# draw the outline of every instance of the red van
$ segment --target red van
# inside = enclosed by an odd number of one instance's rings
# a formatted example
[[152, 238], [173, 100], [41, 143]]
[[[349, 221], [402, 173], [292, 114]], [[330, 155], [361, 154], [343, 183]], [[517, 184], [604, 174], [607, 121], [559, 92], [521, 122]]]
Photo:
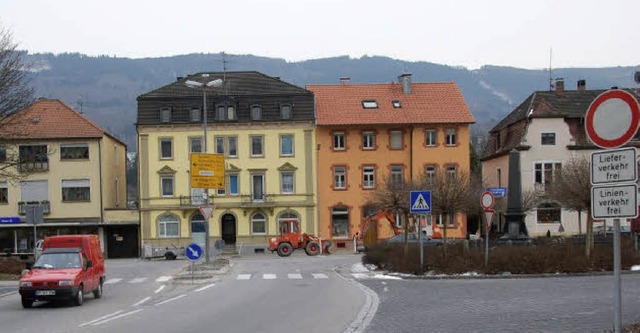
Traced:
[[101, 298], [105, 276], [104, 260], [98, 235], [66, 235], [48, 237], [44, 239], [42, 253], [32, 267], [21, 279], [19, 285], [19, 290], [24, 308], [30, 308], [35, 301], [62, 300], [70, 300], [77, 306], [82, 305], [86, 293], [92, 292], [95, 298]]

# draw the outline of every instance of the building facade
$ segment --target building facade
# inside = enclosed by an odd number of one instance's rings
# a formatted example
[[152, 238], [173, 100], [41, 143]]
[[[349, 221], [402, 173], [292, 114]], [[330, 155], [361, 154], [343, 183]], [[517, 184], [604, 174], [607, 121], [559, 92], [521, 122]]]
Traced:
[[302, 232], [317, 233], [316, 210], [315, 138], [314, 134], [315, 118], [313, 95], [310, 91], [258, 72], [196, 73], [138, 97], [139, 196], [142, 242], [152, 247], [184, 246], [191, 242], [205, 243], [203, 231], [206, 221], [198, 208], [207, 204], [205, 189], [192, 187], [190, 171], [191, 153], [219, 154], [224, 157], [224, 187], [208, 190], [208, 204], [215, 207], [208, 221], [210, 245], [222, 240], [229, 245], [236, 245], [237, 251], [265, 251], [269, 237], [279, 234], [279, 220], [293, 218], [299, 221]]
[[[0, 149], [0, 158], [13, 176], [6, 175], [5, 179], [0, 179], [0, 249], [7, 253], [33, 253], [34, 241], [50, 235], [97, 233], [101, 238], [103, 249], [108, 257], [134, 257], [138, 255], [138, 213], [126, 209], [126, 145], [80, 114], [58, 100], [40, 99], [27, 108], [5, 118], [0, 123], [2, 142]], [[36, 226], [37, 235], [34, 239], [33, 221], [27, 221], [28, 210], [38, 209], [33, 206], [41, 207], [44, 221]]]
[[[317, 128], [316, 135], [318, 159], [318, 214], [321, 237], [331, 239], [340, 247], [350, 247], [350, 241], [362, 226], [364, 218], [379, 210], [366, 205], [371, 192], [382, 186], [387, 179], [402, 181], [415, 180], [424, 173], [434, 173], [438, 170], [446, 170], [452, 173], [470, 171], [469, 125], [475, 121], [456, 83], [412, 83], [410, 73], [399, 76], [399, 82], [379, 84], [351, 84], [348, 78], [342, 78], [340, 84], [307, 86], [316, 96]], [[448, 236], [456, 238], [466, 237], [466, 215], [458, 212], [453, 223], [448, 226]], [[378, 223], [374, 230], [378, 239], [385, 238], [391, 235], [392, 227], [383, 223]], [[431, 223], [443, 224], [442, 216], [433, 216], [433, 220], [429, 220], [427, 230], [432, 231]], [[405, 223], [399, 215], [394, 222], [399, 228]]]
[[[579, 212], [568, 210], [544, 196], [545, 186], [554, 181], [554, 176], [572, 158], [585, 159], [589, 160], [592, 152], [599, 150], [589, 139], [585, 130], [584, 119], [590, 103], [605, 90], [587, 90], [585, 80], [579, 80], [576, 90], [565, 90], [563, 81], [556, 82], [556, 89], [552, 91], [537, 91], [532, 94], [492, 129], [482, 159], [482, 169], [483, 179], [488, 187], [508, 187], [509, 164], [508, 159], [509, 150], [517, 149], [520, 153], [520, 175], [523, 193], [534, 192], [543, 196], [538, 206], [526, 213], [525, 222], [529, 236], [534, 237], [549, 235], [573, 235], [586, 233], [588, 211]], [[628, 146], [640, 147], [640, 141], [636, 133], [636, 137], [629, 142]], [[625, 89], [638, 99], [640, 95], [636, 89]], [[500, 230], [504, 227], [504, 219], [501, 215], [497, 223]], [[596, 225], [604, 223], [599, 220]]]

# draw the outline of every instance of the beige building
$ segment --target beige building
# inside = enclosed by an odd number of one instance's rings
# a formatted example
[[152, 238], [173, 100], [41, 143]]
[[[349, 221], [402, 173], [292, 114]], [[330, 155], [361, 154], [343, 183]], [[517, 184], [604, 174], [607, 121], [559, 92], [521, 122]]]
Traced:
[[34, 244], [34, 231], [32, 222], [27, 220], [27, 210], [43, 208], [43, 222], [37, 225], [37, 240], [45, 236], [65, 234], [99, 234], [107, 257], [133, 257], [138, 255], [138, 213], [126, 209], [126, 145], [80, 114], [58, 100], [40, 99], [27, 108], [3, 119], [0, 125], [0, 135], [3, 140], [0, 147], [0, 163], [6, 167], [0, 179], [0, 251], [15, 253], [32, 253]]

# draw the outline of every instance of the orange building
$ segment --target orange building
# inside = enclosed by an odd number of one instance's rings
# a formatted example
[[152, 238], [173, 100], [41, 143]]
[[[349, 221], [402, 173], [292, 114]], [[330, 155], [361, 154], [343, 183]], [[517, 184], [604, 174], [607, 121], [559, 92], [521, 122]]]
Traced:
[[[411, 83], [411, 74], [402, 74], [397, 82], [378, 84], [350, 84], [348, 78], [342, 78], [340, 84], [328, 85], [308, 85], [307, 89], [315, 93], [317, 120], [316, 138], [318, 158], [318, 220], [320, 236], [324, 239], [331, 239], [340, 247], [350, 247], [350, 241], [359, 230], [365, 217], [376, 212], [376, 207], [365, 207], [370, 192], [383, 184], [385, 179], [416, 179], [424, 172], [434, 172], [443, 168], [449, 172], [470, 171], [470, 149], [469, 126], [474, 119], [456, 83]], [[454, 224], [448, 225], [448, 237], [459, 238], [466, 237], [466, 216], [458, 213]], [[390, 225], [377, 224], [377, 238], [381, 239], [393, 235]], [[394, 222], [400, 228], [405, 222], [398, 216]], [[434, 216], [433, 223], [441, 223], [444, 219]]]

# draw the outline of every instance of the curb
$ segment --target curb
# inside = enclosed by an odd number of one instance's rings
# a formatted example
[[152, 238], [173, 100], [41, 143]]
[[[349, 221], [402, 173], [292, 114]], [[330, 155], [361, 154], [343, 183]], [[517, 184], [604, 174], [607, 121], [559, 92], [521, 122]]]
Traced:
[[[561, 278], [578, 277], [601, 276], [613, 276], [613, 272], [599, 272], [577, 273], [556, 273], [534, 274], [517, 274], [505, 273], [497, 275], [473, 274], [475, 275], [414, 275], [383, 271], [379, 271], [378, 274], [396, 277], [409, 280], [461, 280], [484, 279], [515, 279], [538, 278]], [[640, 271], [621, 271], [621, 274], [626, 275], [640, 274]], [[373, 273], [377, 271], [369, 271]]]

